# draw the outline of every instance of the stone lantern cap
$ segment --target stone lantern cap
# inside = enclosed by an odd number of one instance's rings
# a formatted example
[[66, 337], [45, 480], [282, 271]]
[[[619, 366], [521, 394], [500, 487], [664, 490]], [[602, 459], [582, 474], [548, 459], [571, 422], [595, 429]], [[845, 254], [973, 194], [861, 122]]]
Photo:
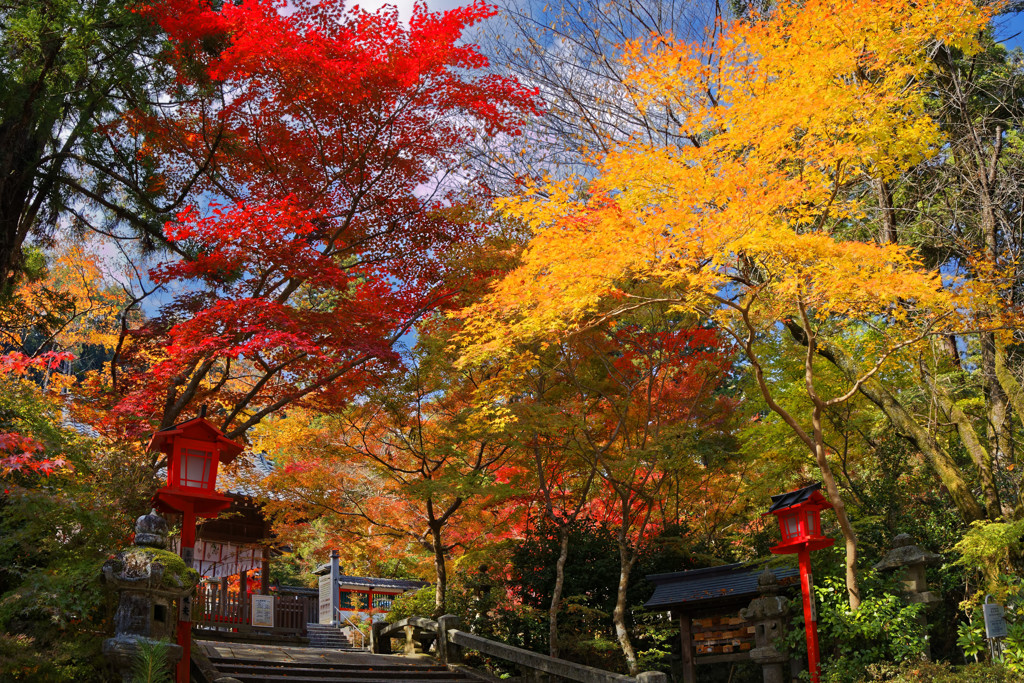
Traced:
[[873, 567], [877, 570], [895, 569], [914, 565], [933, 564], [939, 564], [943, 560], [940, 555], [925, 550], [914, 544], [911, 537], [907, 534], [899, 534], [893, 540], [893, 547], [881, 561]]
[[136, 522], [134, 545], [139, 546], [166, 549], [169, 531], [167, 521], [153, 508], [150, 513], [139, 517]]

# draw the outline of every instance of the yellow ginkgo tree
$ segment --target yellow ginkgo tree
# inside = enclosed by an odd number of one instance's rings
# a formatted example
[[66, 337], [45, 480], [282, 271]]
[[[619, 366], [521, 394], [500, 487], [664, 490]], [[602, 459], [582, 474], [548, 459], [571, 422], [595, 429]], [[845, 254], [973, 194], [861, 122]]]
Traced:
[[[530, 225], [535, 232], [519, 266], [470, 311], [462, 339], [469, 345], [465, 362], [506, 353], [514, 340], [533, 341], [568, 334], [654, 303], [701, 315], [735, 338], [745, 353], [766, 402], [805, 444], [817, 465], [846, 542], [848, 596], [853, 609], [860, 604], [856, 573], [857, 540], [829, 465], [821, 424], [824, 409], [848, 399], [887, 362], [955, 320], [964, 310], [964, 292], [924, 268], [911, 252], [899, 246], [842, 239], [869, 219], [862, 189], [929, 159], [942, 148], [941, 130], [926, 110], [925, 80], [938, 45], [969, 53], [978, 49], [977, 37], [990, 15], [968, 0], [939, 0], [910, 3], [901, 0], [813, 1], [778, 4], [770, 14], [725, 25], [714, 52], [664, 36], [624, 46], [625, 64], [636, 99], [645, 107], [671, 109], [679, 119], [680, 138], [693, 141], [685, 146], [653, 147], [638, 141], [619, 145], [596, 159], [590, 176], [533, 182], [521, 196], [504, 199], [500, 208]], [[779, 403], [761, 359], [760, 344], [787, 329], [807, 347], [802, 360], [810, 414], [796, 414]], [[838, 349], [861, 361], [846, 387], [822, 390], [818, 353]], [[964, 517], [977, 518], [984, 513], [952, 463], [932, 462]]]

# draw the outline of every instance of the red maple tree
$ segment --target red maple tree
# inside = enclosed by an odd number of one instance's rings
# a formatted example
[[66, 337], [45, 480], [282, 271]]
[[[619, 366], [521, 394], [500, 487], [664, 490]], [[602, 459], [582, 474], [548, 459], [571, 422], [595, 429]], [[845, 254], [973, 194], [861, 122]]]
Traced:
[[174, 423], [200, 403], [211, 403], [224, 433], [237, 439], [268, 414], [294, 403], [333, 404], [350, 400], [381, 365], [397, 362], [391, 347], [424, 313], [444, 306], [456, 290], [441, 256], [476, 238], [480, 232], [453, 186], [472, 185], [472, 178], [449, 182], [461, 169], [466, 143], [480, 135], [515, 134], [522, 119], [536, 111], [535, 94], [514, 81], [479, 72], [488, 63], [475, 46], [459, 43], [464, 29], [494, 13], [481, 2], [439, 14], [417, 5], [407, 28], [392, 7], [374, 13], [346, 9], [342, 0], [284, 3], [262, 0], [213, 7], [197, 0], [161, 0], [140, 8], [164, 29], [171, 44], [165, 57], [176, 66], [177, 79], [168, 96], [125, 120], [117, 134], [134, 137], [154, 162], [153, 184], [194, 199], [164, 232], [182, 258], [154, 269], [153, 280], [178, 293], [144, 328], [127, 333], [112, 367], [122, 431], [140, 433]]

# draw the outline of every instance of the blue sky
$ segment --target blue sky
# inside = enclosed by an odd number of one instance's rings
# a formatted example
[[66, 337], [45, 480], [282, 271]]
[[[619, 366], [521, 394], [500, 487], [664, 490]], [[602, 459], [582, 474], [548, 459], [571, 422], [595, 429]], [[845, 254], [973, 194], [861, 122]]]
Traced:
[[996, 22], [996, 38], [1002, 42], [1006, 43], [1008, 47], [1020, 47], [1024, 48], [1024, 13], [1016, 13], [997, 18]]

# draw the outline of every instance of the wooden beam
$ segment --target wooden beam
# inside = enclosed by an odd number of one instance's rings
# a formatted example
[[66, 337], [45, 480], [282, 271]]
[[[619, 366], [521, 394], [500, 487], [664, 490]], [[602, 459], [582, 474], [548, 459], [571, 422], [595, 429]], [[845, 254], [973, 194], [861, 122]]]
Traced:
[[682, 650], [682, 671], [683, 683], [696, 683], [696, 678], [692, 632], [692, 619], [690, 614], [686, 613], [680, 613], [680, 634]]
[[750, 661], [749, 651], [742, 651], [744, 652], [729, 653], [713, 655], [704, 655], [696, 657], [695, 662], [696, 665], [737, 662]]
[[270, 573], [270, 555], [268, 546], [263, 546], [262, 551], [261, 580], [261, 595], [269, 595]]

